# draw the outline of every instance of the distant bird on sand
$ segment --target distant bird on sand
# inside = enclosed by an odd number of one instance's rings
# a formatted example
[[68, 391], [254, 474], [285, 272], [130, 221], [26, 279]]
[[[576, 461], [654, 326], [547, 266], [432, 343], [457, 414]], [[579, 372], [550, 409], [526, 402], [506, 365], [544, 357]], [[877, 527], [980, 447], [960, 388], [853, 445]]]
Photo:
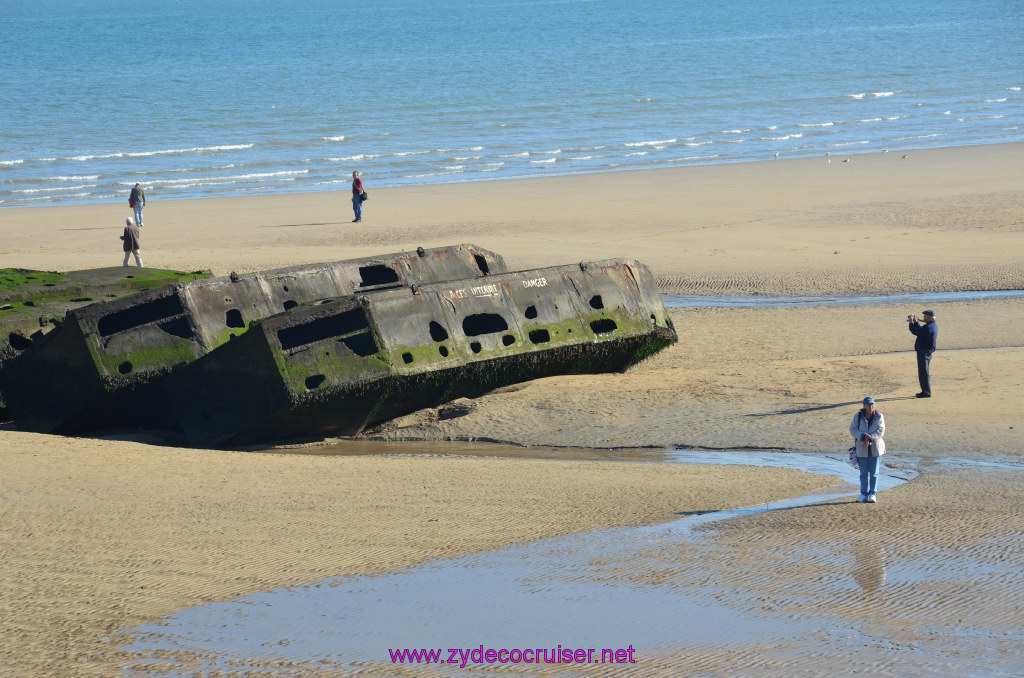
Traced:
[[905, 159], [909, 157], [909, 155], [905, 154], [903, 155], [902, 155], [901, 159]]
[[888, 153], [888, 149], [883, 149], [882, 152], [883, 154]]
[[852, 161], [851, 160], [850, 158], [847, 158], [843, 160], [844, 163], [848, 163]]

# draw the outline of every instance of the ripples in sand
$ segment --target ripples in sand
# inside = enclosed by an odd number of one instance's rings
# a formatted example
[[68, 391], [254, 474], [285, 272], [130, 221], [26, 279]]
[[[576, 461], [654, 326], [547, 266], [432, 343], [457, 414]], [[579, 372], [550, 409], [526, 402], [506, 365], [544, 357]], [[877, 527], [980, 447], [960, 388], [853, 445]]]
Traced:
[[[298, 667], [310, 675], [463, 675], [467, 671], [494, 675], [1017, 675], [1024, 668], [1016, 650], [1024, 641], [1024, 469], [964, 468], [926, 475], [900, 487], [902, 480], [891, 475], [877, 505], [850, 502], [854, 472], [838, 461], [792, 454], [719, 454], [721, 462], [796, 465], [844, 477], [836, 491], [737, 511], [684, 516], [680, 521], [648, 528], [610, 529], [432, 563], [382, 576], [326, 581], [188, 610], [162, 623], [134, 630], [135, 643], [126, 648], [137, 657], [132, 675], [248, 670], [287, 676]], [[466, 669], [446, 665], [392, 665], [389, 648], [635, 647], [638, 664], [613, 666], [487, 664]], [[691, 456], [709, 462], [715, 455], [703, 452]]]

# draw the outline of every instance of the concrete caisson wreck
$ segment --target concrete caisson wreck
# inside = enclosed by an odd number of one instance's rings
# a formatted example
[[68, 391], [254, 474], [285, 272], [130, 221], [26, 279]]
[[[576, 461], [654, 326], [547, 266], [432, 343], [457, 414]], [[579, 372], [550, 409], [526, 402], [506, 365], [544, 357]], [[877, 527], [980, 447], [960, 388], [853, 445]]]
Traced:
[[100, 301], [108, 301], [169, 284], [212, 277], [209, 271], [184, 272], [150, 268], [142, 269], [128, 269], [119, 266], [66, 272], [42, 271], [12, 268], [0, 269], [0, 361], [24, 350], [36, 340], [42, 337], [61, 321], [66, 311]]
[[176, 370], [163, 381], [174, 420], [194, 446], [234, 445], [299, 436], [358, 434], [368, 425], [460, 397], [472, 397], [504, 385], [555, 374], [620, 371], [676, 341], [676, 334], [648, 268], [632, 260], [611, 260], [487, 276], [483, 279], [426, 283], [407, 288], [341, 297], [256, 321], [243, 336]]
[[[100, 301], [108, 301], [169, 284], [212, 277], [209, 271], [184, 272], [151, 268], [129, 269], [120, 266], [66, 272], [44, 271], [15, 268], [0, 269], [0, 371], [7, 361], [22, 353], [61, 323], [67, 311]], [[0, 391], [0, 421], [6, 420], [6, 408]]]
[[145, 425], [169, 428], [176, 426], [160, 382], [172, 371], [245, 334], [251, 322], [321, 300], [356, 294], [369, 294], [442, 280], [472, 280], [507, 271], [503, 258], [493, 252], [471, 245], [458, 245], [328, 263], [307, 265], [217, 278], [197, 279], [152, 289], [127, 297], [70, 310], [56, 328], [4, 363], [0, 372], [0, 393], [4, 393], [9, 417], [21, 428], [46, 432], [72, 433], [112, 427]]

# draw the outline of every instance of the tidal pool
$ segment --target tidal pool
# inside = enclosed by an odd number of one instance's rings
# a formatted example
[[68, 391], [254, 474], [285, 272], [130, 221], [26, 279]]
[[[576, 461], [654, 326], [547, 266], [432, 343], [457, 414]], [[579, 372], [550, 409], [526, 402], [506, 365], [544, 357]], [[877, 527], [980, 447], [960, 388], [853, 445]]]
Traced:
[[986, 301], [1024, 297], [1024, 290], [999, 290], [997, 291], [975, 291], [919, 293], [885, 296], [862, 296], [858, 297], [818, 296], [777, 297], [759, 296], [718, 296], [667, 294], [662, 295], [663, 302], [666, 307], [758, 307], [825, 306], [895, 305], [912, 303], [919, 304], [972, 301]]
[[[342, 675], [374, 665], [391, 666], [394, 652], [415, 649], [443, 649], [442, 663], [418, 667], [418, 674], [461, 675], [463, 662], [448, 664], [449, 650], [542, 648], [554, 653], [564, 648], [603, 651], [629, 650], [640, 660], [672, 655], [687, 647], [714, 647], [751, 638], [768, 645], [789, 645], [794, 637], [816, 639], [820, 634], [819, 618], [778, 617], [736, 602], [750, 597], [716, 581], [715, 570], [700, 568], [702, 550], [720, 551], [706, 528], [714, 521], [814, 504], [857, 493], [857, 472], [842, 459], [803, 454], [760, 452], [661, 451], [668, 463], [714, 463], [791, 467], [841, 478], [843, 482], [826, 492], [731, 511], [710, 512], [651, 527], [606, 529], [429, 563], [374, 577], [331, 578], [300, 587], [284, 589], [185, 610], [162, 621], [130, 630], [131, 643], [122, 648], [139, 658], [127, 675], [207, 675], [244, 666], [282, 671], [268, 675], [289, 675], [283, 667], [312, 662], [329, 675]], [[885, 580], [885, 555], [850, 543], [839, 543], [822, 554], [820, 545], [795, 548], [793, 558], [829, 558], [861, 564], [834, 584], [850, 593], [878, 589]], [[882, 472], [881, 492], [904, 482], [913, 472]], [[564, 665], [552, 675], [574, 675], [581, 665]], [[685, 551], [688, 567], [665, 555]], [[616, 668], [638, 672], [641, 663]], [[511, 671], [514, 665], [489, 665]]]

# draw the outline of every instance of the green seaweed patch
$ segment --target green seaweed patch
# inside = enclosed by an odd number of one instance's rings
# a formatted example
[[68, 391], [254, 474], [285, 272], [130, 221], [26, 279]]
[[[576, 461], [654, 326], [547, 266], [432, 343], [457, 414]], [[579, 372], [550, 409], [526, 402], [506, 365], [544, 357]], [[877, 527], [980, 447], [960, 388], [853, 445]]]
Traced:
[[636, 350], [630, 364], [636, 364], [667, 348], [677, 341], [676, 339], [661, 334], [642, 345]]
[[80, 304], [113, 299], [146, 290], [177, 283], [208, 278], [213, 274], [207, 271], [186, 272], [160, 269], [131, 269], [131, 273], [110, 272], [105, 270], [94, 271], [75, 271], [66, 273], [31, 271], [23, 269], [0, 269], [0, 297], [9, 302], [54, 303], [67, 303]]
[[353, 353], [343, 346], [338, 338], [333, 340], [317, 342], [307, 349], [290, 355], [285, 355], [278, 351], [278, 369], [289, 389], [296, 395], [300, 396], [323, 386], [339, 386], [378, 378], [382, 375], [391, 373], [391, 368], [379, 353], [363, 356]]
[[246, 325], [245, 327], [240, 327], [226, 328], [220, 332], [220, 334], [213, 339], [214, 343], [209, 349], [212, 350], [227, 343], [232, 340], [240, 337], [248, 331], [250, 326]]
[[[531, 324], [524, 327], [526, 331], [525, 345], [533, 350], [545, 350], [555, 346], [560, 346], [587, 339], [589, 328], [573, 319], [573, 321], [553, 324]], [[547, 335], [547, 341], [542, 341], [545, 331]]]
[[[463, 362], [473, 362], [570, 346], [582, 343], [616, 341], [629, 336], [642, 336], [651, 332], [653, 325], [647, 316], [634, 317], [624, 313], [604, 313], [587, 314], [582, 320], [570, 319], [562, 323], [525, 326], [526, 337], [513, 328], [499, 334], [512, 337], [511, 344], [494, 346], [492, 341], [487, 341], [479, 353], [473, 353], [469, 347], [476, 340], [470, 337], [463, 340], [424, 344], [416, 347], [401, 345], [395, 346], [389, 353], [390, 361], [400, 368], [405, 364], [411, 367], [419, 366], [428, 369], [437, 366], [446, 367]], [[606, 333], [595, 333], [590, 326], [591, 322], [598, 323], [609, 319], [615, 320], [615, 329]], [[443, 345], [449, 350], [448, 356], [442, 356], [438, 350]], [[536, 339], [546, 334], [547, 342]]]
[[[458, 342], [450, 340], [434, 343], [427, 343], [414, 347], [403, 345], [396, 345], [387, 355], [390, 364], [395, 366], [399, 369], [406, 367], [414, 370], [425, 365], [431, 368], [435, 366], [446, 367], [461, 364], [466, 361], [465, 351], [468, 346], [462, 340]], [[439, 349], [443, 346], [448, 350], [448, 356], [443, 356]], [[406, 356], [410, 357], [407, 361]]]
[[[583, 318], [588, 329], [594, 336], [597, 342], [618, 339], [624, 336], [641, 336], [650, 332], [655, 325], [647, 315], [640, 315], [636, 316], [623, 312], [605, 312], [588, 314]], [[596, 333], [593, 329], [594, 324], [598, 325], [610, 319], [615, 322], [615, 329], [609, 332]]]
[[208, 271], [185, 272], [172, 270], [158, 269], [145, 269], [140, 273], [126, 274], [125, 280], [130, 288], [136, 291], [141, 291], [177, 283], [211, 278], [212, 274]]
[[11, 333], [30, 336], [41, 329], [45, 333], [61, 322], [66, 311], [96, 302], [120, 298], [145, 290], [186, 281], [208, 278], [211, 274], [205, 271], [187, 272], [158, 269], [130, 269], [131, 273], [122, 272], [121, 266], [114, 269], [103, 269], [65, 273], [31, 271], [23, 269], [0, 269], [0, 346], [7, 345]]
[[130, 378], [138, 373], [166, 370], [188, 363], [196, 359], [191, 342], [181, 341], [167, 347], [141, 349], [127, 354], [116, 355], [93, 353], [98, 368], [101, 372], [114, 378]]
[[[425, 343], [415, 347], [397, 344], [388, 355], [391, 363], [401, 368], [406, 366], [415, 371], [423, 371], [438, 368], [449, 368], [472, 362], [476, 362], [530, 352], [539, 348], [546, 348], [553, 344], [547, 343], [536, 345], [526, 339], [516, 329], [511, 328], [498, 334], [502, 337], [512, 336], [512, 343], [489, 347], [481, 346], [480, 353], [474, 353], [471, 348], [471, 344], [478, 339], [471, 337], [461, 337], [456, 340], [451, 339], [439, 342]], [[561, 326], [547, 326], [549, 333], [557, 336]], [[441, 346], [449, 352], [446, 356], [441, 353]]]
[[0, 292], [19, 290], [29, 285], [34, 286], [57, 285], [63, 280], [66, 274], [55, 272], [36, 271], [17, 268], [5, 268], [0, 270]]

